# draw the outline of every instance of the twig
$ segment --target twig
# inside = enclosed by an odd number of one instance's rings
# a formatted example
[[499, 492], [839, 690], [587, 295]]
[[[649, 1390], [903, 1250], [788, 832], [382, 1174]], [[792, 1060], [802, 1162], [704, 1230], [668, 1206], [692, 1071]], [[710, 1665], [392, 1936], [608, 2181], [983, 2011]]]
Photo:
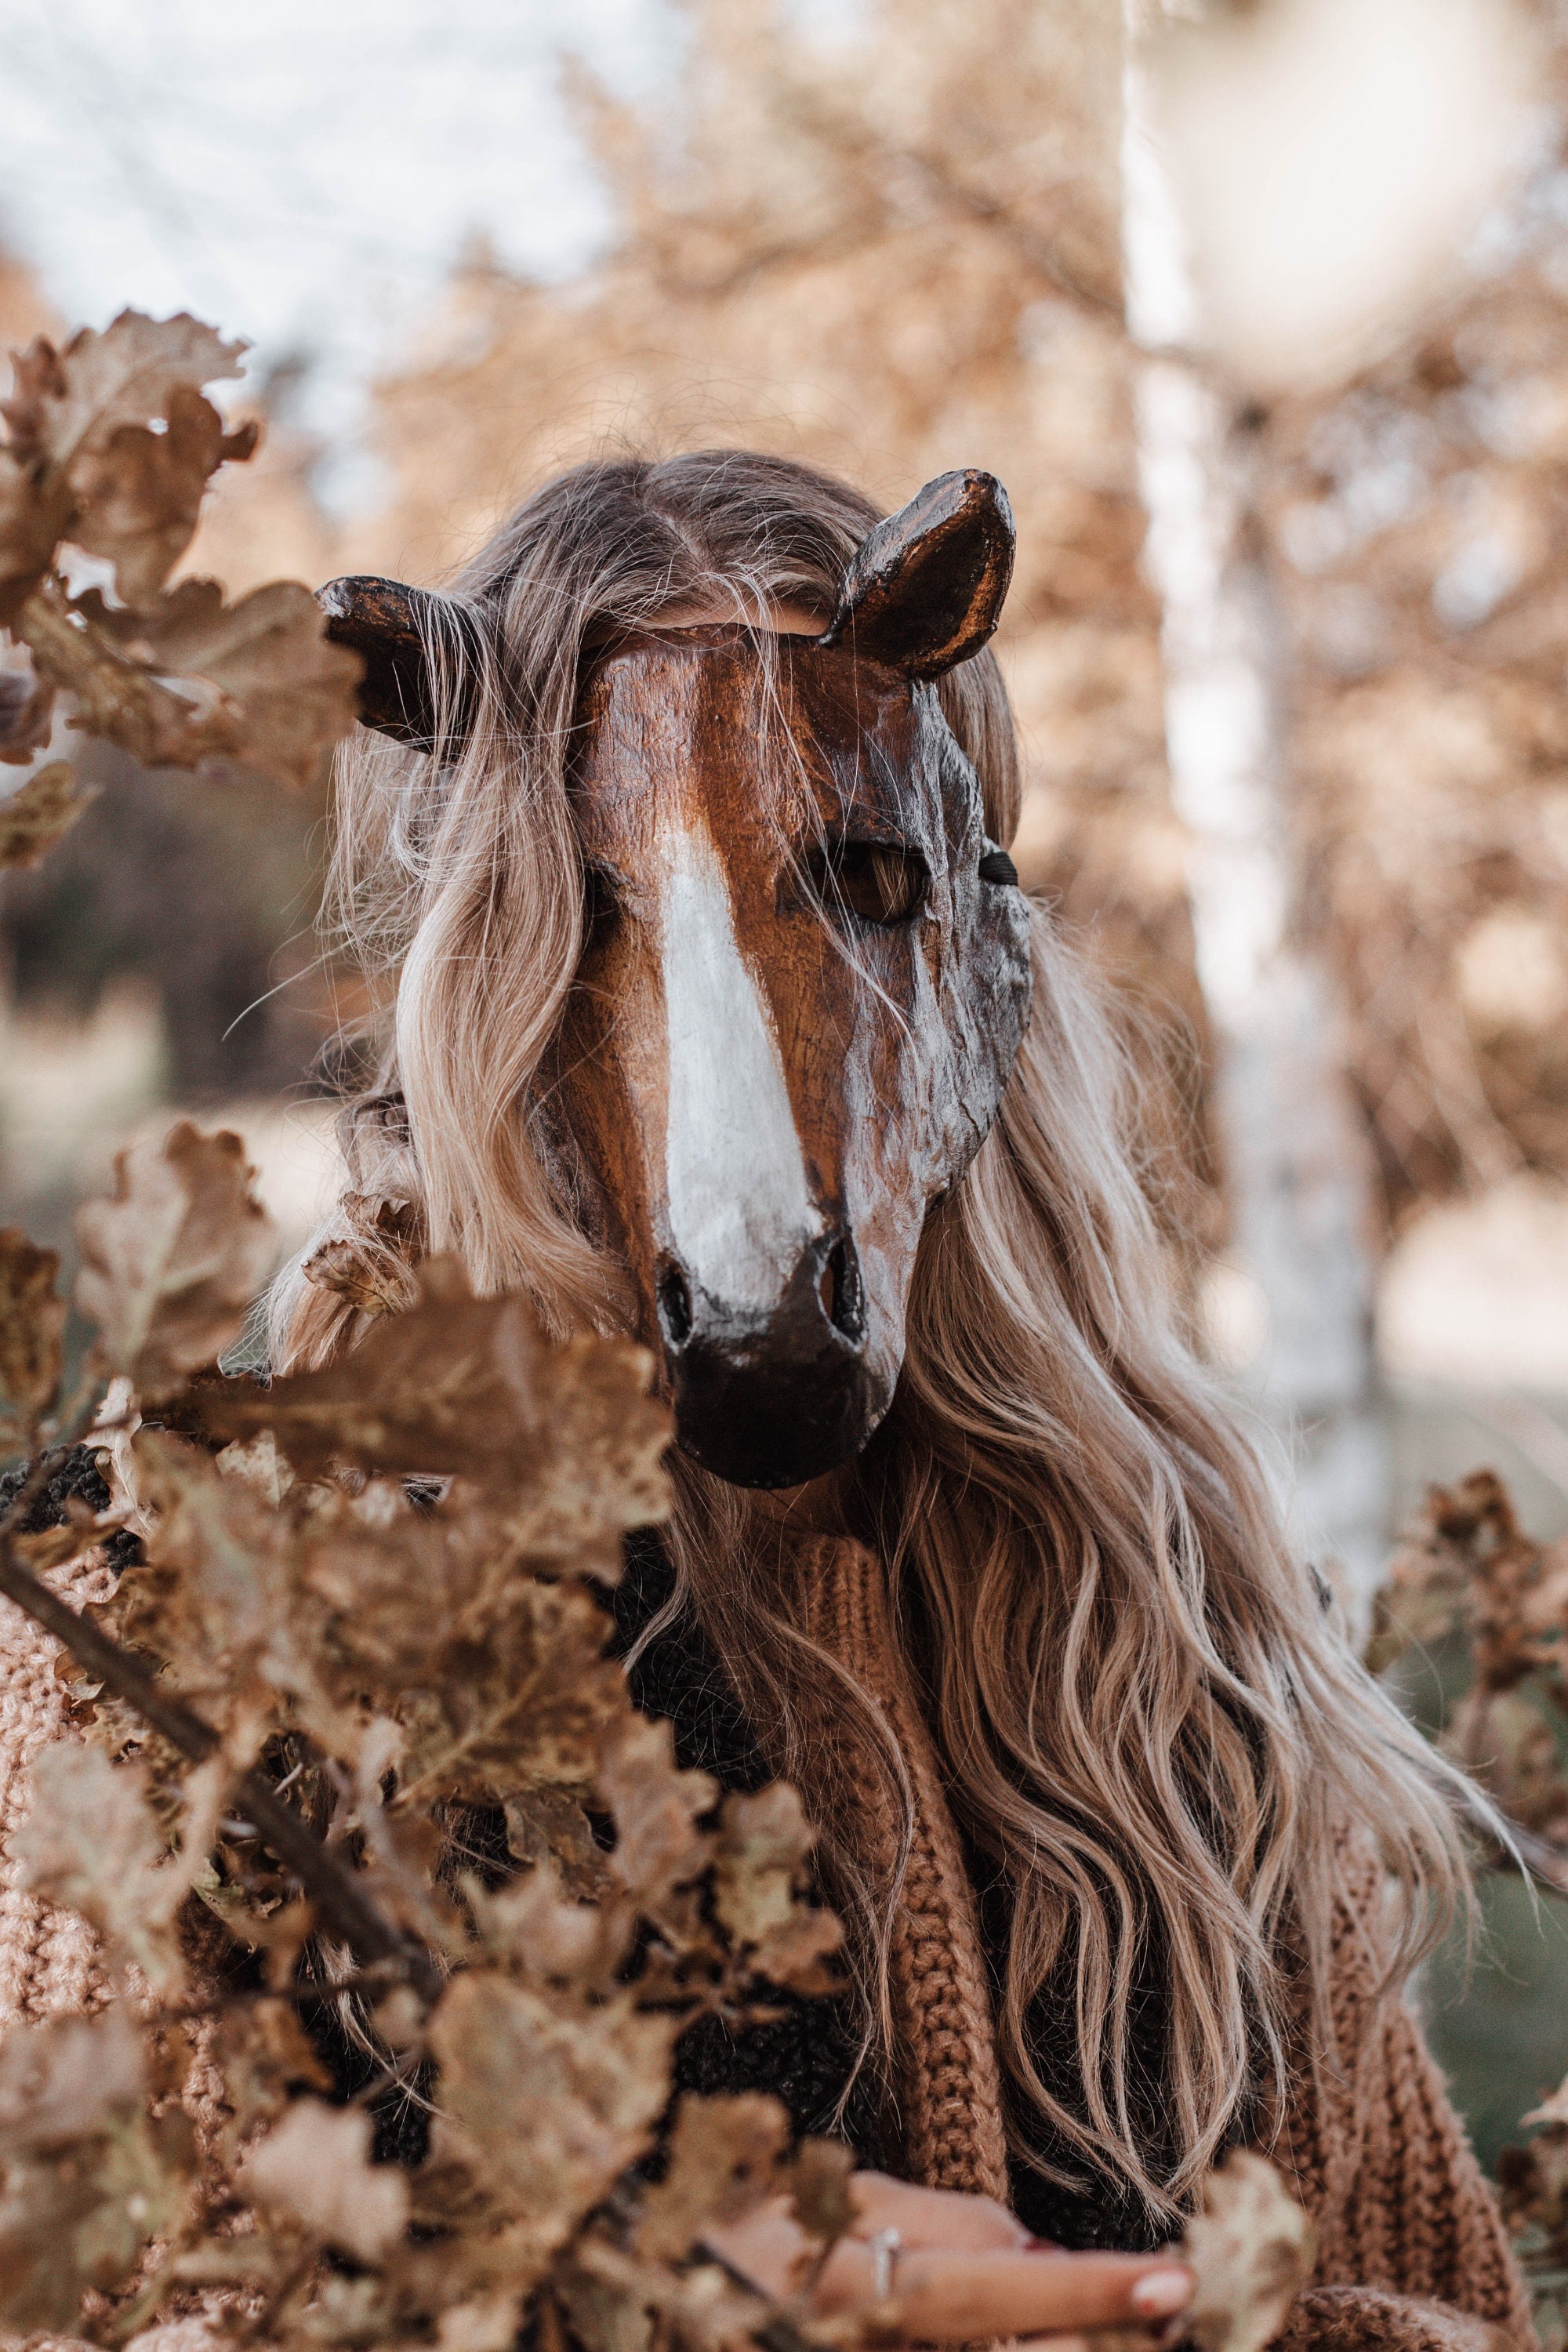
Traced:
[[[234, 1791], [264, 1843], [296, 1876], [324, 1920], [352, 1950], [363, 1969], [395, 1963], [424, 2000], [434, 2003], [443, 1990], [445, 1978], [432, 1955], [384, 1916], [365, 1893], [359, 1880], [317, 1837], [296, 1811], [282, 1802], [265, 1775], [254, 1768], [239, 1778]], [[16, 1556], [9, 1532], [0, 1535], [0, 1591], [60, 1642], [96, 1679], [132, 1706], [175, 1748], [198, 1765], [211, 1758], [222, 1745], [217, 1732], [160, 1687], [145, 1666], [37, 1579]]]

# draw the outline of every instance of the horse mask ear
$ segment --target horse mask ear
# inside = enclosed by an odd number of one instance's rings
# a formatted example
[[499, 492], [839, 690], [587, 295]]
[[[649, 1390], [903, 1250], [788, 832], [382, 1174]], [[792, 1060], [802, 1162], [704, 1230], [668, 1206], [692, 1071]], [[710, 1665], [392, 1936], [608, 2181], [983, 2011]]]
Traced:
[[[430, 666], [429, 646], [446, 637], [458, 655], [473, 626], [468, 614], [447, 598], [395, 582], [372, 576], [346, 576], [329, 582], [315, 593], [327, 620], [326, 636], [361, 654], [365, 671], [357, 694], [361, 722], [425, 752], [433, 749], [437, 733], [438, 698]], [[447, 732], [461, 736], [472, 717], [461, 698]], [[470, 704], [476, 672], [459, 660], [455, 673], [467, 681]]]
[[904, 508], [872, 529], [849, 562], [832, 622], [817, 643], [825, 649], [846, 644], [861, 656], [889, 665], [915, 679], [932, 679], [980, 651], [994, 634], [1012, 576], [1016, 533], [1007, 493], [991, 474], [967, 469], [942, 475], [926, 485]]

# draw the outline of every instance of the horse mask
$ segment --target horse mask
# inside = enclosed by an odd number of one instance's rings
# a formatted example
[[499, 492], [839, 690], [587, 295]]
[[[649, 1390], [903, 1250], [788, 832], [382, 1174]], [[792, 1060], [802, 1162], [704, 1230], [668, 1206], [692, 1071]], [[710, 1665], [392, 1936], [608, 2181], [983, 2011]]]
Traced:
[[[588, 916], [583, 958], [537, 1101], [590, 1227], [635, 1276], [642, 1337], [658, 1354], [681, 1448], [721, 1478], [754, 1488], [793, 1486], [858, 1453], [890, 1406], [903, 1359], [908, 1297], [927, 1210], [960, 1178], [993, 1123], [1028, 1017], [1029, 914], [1008, 856], [984, 835], [979, 780], [943, 718], [933, 681], [992, 636], [1011, 575], [1014, 526], [1005, 491], [988, 475], [944, 475], [868, 535], [848, 566], [830, 626], [816, 638], [719, 625], [624, 633], [584, 664], [569, 782], [586, 876]], [[369, 725], [429, 749], [434, 705], [416, 589], [356, 578], [321, 590], [329, 634], [365, 656], [361, 713]]]

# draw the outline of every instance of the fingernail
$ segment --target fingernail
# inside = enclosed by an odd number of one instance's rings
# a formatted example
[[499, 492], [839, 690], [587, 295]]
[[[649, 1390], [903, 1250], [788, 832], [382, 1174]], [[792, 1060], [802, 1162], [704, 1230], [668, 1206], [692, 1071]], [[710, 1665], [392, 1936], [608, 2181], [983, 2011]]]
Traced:
[[1132, 2309], [1139, 2316], [1154, 2319], [1168, 2317], [1184, 2310], [1192, 2300], [1194, 2283], [1191, 2273], [1187, 2269], [1172, 2266], [1159, 2269], [1144, 2274], [1131, 2289], [1130, 2301]]

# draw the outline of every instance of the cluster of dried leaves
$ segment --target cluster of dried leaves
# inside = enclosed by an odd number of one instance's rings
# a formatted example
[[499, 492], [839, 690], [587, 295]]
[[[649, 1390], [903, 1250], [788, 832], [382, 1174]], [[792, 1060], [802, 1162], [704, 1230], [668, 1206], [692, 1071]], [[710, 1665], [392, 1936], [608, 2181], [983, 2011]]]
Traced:
[[[181, 1125], [120, 1155], [114, 1194], [81, 1211], [76, 1307], [96, 1335], [70, 1381], [56, 1255], [0, 1232], [0, 1457], [31, 1463], [0, 1524], [0, 1591], [58, 1635], [72, 1732], [41, 1754], [18, 1850], [26, 1889], [91, 1924], [101, 1957], [90, 2013], [14, 2026], [0, 2044], [0, 2330], [67, 2332], [118, 2346], [161, 2321], [198, 2315], [219, 2343], [507, 2352], [527, 2322], [542, 2342], [602, 2352], [758, 2340], [775, 2352], [855, 2335], [807, 2320], [808, 2254], [794, 2305], [772, 2304], [704, 2245], [704, 2231], [784, 2196], [820, 2258], [853, 2221], [847, 2149], [792, 2137], [784, 2108], [760, 2095], [670, 2101], [674, 2043], [702, 2015], [740, 2022], [833, 1988], [838, 1924], [810, 1898], [811, 1832], [791, 1788], [733, 1795], [676, 1762], [670, 1729], [633, 1709], [605, 1609], [627, 1532], [667, 1516], [668, 1413], [649, 1397], [649, 1359], [615, 1338], [546, 1342], [521, 1298], [476, 1300], [455, 1261], [412, 1263], [392, 1203], [358, 1204], [382, 1248], [345, 1265], [330, 1244], [306, 1272], [353, 1297], [363, 1336], [342, 1363], [271, 1381], [219, 1370], [271, 1265], [275, 1241], [239, 1138]], [[200, 394], [237, 355], [203, 326], [122, 316], [108, 331], [25, 355], [0, 451], [0, 615], [37, 667], [0, 710], [5, 757], [30, 757], [66, 693], [69, 723], [164, 762], [229, 758], [299, 776], [351, 722], [354, 665], [325, 644], [306, 590], [261, 589], [230, 612], [210, 583], [166, 590], [215, 465], [248, 453]], [[1240, 2158], [1213, 2181], [1186, 2247], [1201, 2275], [1193, 2332], [1206, 2352], [1254, 2352], [1276, 2330], [1310, 2257], [1305, 2221], [1266, 2164]], [[68, 770], [54, 764], [0, 805], [0, 864], [40, 856], [75, 814]], [[33, 1504], [85, 1437], [110, 1483], [107, 1509], [71, 1500], [60, 1524], [29, 1527]], [[50, 1581], [127, 1533], [137, 1539], [108, 1596], [76, 1611]], [[63, 541], [112, 566], [116, 594], [71, 595], [54, 565]], [[320, 2019], [365, 2078], [353, 2098], [323, 2064]], [[395, 2125], [403, 2161], [374, 2161], [376, 2126]]]
[[[406, 1311], [376, 1319], [348, 1364], [267, 1385], [215, 1370], [268, 1265], [273, 1242], [237, 1139], [184, 1127], [121, 1156], [117, 1194], [83, 1211], [78, 1306], [97, 1328], [88, 1389], [114, 1502], [4, 1544], [7, 1591], [132, 1528], [142, 1554], [87, 1622], [113, 1650], [72, 1670], [82, 1737], [45, 1751], [20, 1847], [30, 1888], [90, 1919], [103, 1940], [106, 2003], [94, 2016], [15, 2029], [1, 2046], [0, 2323], [119, 2340], [214, 2289], [246, 2341], [506, 2347], [543, 2287], [585, 2343], [636, 2343], [655, 2311], [686, 2341], [730, 2335], [761, 2310], [715, 2266], [689, 2261], [704, 2224], [786, 2184], [818, 2236], [843, 2227], [847, 2154], [812, 2146], [790, 2155], [784, 2112], [764, 2100], [689, 2102], [677, 2117], [662, 2180], [636, 2194], [626, 2184], [668, 2105], [674, 2038], [699, 2013], [743, 2017], [787, 1989], [825, 1990], [837, 1924], [800, 1895], [811, 1839], [792, 1790], [730, 1797], [674, 1762], [669, 1729], [633, 1710], [596, 1589], [616, 1579], [624, 1532], [664, 1517], [667, 1413], [649, 1399], [647, 1356], [613, 1339], [546, 1344], [518, 1299], [476, 1302], [454, 1265], [426, 1261]], [[0, 1378], [16, 1449], [58, 1439], [62, 1319], [51, 1256], [9, 1233], [0, 1245]], [[363, 2099], [336, 2106], [300, 2008], [352, 2004], [372, 2081]], [[370, 2163], [374, 2101], [435, 2098], [427, 2155], [413, 2168]], [[314, 1849], [281, 1857], [250, 1799], [258, 1774]], [[151, 1678], [157, 1721], [128, 1698], [122, 1657]]]
[[[217, 583], [190, 578], [168, 584], [195, 530], [205, 489], [221, 463], [249, 458], [259, 436], [253, 422], [228, 432], [203, 386], [238, 374], [242, 349], [186, 315], [159, 322], [126, 310], [103, 333], [82, 329], [60, 351], [42, 337], [16, 358], [0, 449], [0, 624], [30, 657], [29, 668], [0, 670], [0, 761], [31, 764], [52, 738], [58, 693], [69, 693], [76, 727], [118, 744], [149, 765], [196, 768], [233, 761], [302, 787], [318, 774], [326, 753], [354, 725], [358, 657], [328, 642], [311, 592], [297, 582], [272, 582], [229, 606]], [[68, 763], [51, 762], [0, 805], [0, 864], [32, 864], [72, 821], [82, 804]], [[87, 570], [102, 583], [74, 594], [69, 581]]]
[[[1392, 1558], [1385, 1585], [1376, 1598], [1366, 1663], [1376, 1673], [1394, 1671], [1413, 1654], [1430, 1660], [1458, 1643], [1467, 1661], [1469, 1682], [1448, 1709], [1439, 1743], [1481, 1785], [1506, 1818], [1511, 1840], [1534, 1874], [1561, 1892], [1568, 1892], [1568, 1540], [1538, 1544], [1521, 1528], [1510, 1495], [1495, 1473], [1483, 1469], [1450, 1489], [1434, 1487]], [[1568, 2082], [1521, 2121], [1535, 2133], [1527, 2144], [1501, 2151], [1497, 2176], [1504, 2210], [1531, 2280], [1543, 2341], [1568, 2343]]]
[[1469, 1658], [1470, 1683], [1449, 1711], [1440, 1743], [1484, 1789], [1528, 1841], [1528, 1858], [1550, 1878], [1568, 1887], [1568, 1780], [1559, 1751], [1568, 1716], [1568, 1542], [1537, 1544], [1521, 1530], [1507, 1491], [1494, 1472], [1479, 1470], [1451, 1489], [1434, 1487], [1392, 1557], [1384, 1586], [1376, 1597], [1366, 1662], [1374, 1673], [1384, 1673], [1412, 1651], [1429, 1652], [1459, 1636]]

